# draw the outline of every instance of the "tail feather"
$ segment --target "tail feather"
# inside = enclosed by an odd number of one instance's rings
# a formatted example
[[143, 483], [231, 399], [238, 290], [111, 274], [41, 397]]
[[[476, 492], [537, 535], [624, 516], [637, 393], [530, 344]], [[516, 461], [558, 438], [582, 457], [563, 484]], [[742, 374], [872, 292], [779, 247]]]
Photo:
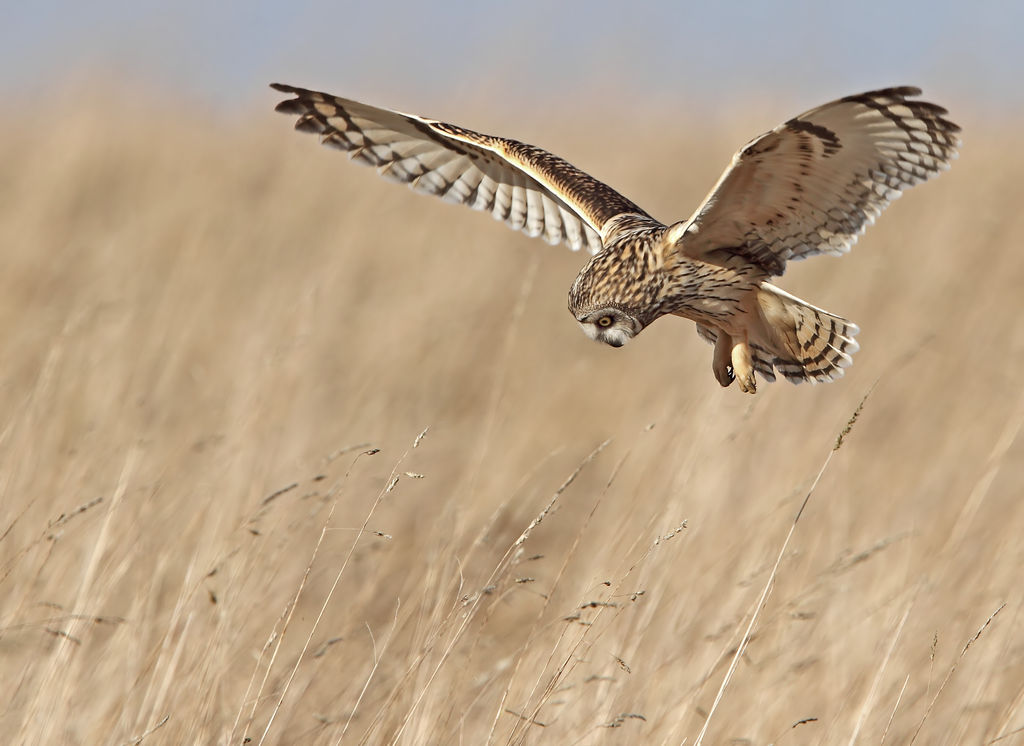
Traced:
[[796, 383], [803, 381], [820, 382], [835, 380], [844, 374], [844, 369], [852, 364], [852, 355], [860, 348], [854, 337], [859, 330], [856, 324], [805, 302], [768, 283], [762, 283], [758, 292], [758, 304], [761, 324], [755, 324], [751, 330], [751, 342], [772, 356], [771, 362], [781, 375]]
[[[860, 329], [853, 322], [818, 308], [768, 283], [761, 283], [758, 292], [758, 305], [759, 317], [747, 328], [755, 371], [766, 381], [774, 381], [776, 371], [788, 380], [797, 384], [806, 381], [813, 383], [831, 381], [842, 377], [846, 368], [853, 364], [852, 355], [860, 348], [854, 337]], [[717, 330], [698, 324], [698, 334], [713, 344], [718, 336]]]

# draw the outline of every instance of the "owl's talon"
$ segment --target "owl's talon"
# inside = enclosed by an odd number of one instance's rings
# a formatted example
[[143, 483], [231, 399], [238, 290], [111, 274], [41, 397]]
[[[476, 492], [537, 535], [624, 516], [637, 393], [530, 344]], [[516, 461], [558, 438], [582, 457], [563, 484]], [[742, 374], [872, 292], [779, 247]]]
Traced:
[[713, 358], [713, 371], [716, 379], [722, 387], [729, 387], [735, 378], [735, 374], [730, 359], [732, 344], [730, 336], [724, 332], [719, 331], [715, 346], [715, 352]]
[[742, 391], [752, 394], [756, 393], [756, 381], [751, 348], [746, 341], [734, 343], [731, 352], [731, 368]]

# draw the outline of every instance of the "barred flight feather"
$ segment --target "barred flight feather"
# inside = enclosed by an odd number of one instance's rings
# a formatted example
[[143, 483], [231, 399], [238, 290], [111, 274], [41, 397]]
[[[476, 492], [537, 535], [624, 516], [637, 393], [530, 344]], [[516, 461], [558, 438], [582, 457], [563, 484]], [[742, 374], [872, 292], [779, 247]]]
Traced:
[[489, 213], [511, 227], [553, 244], [563, 242], [574, 250], [585, 248], [592, 254], [603, 249], [602, 229], [608, 220], [625, 212], [647, 216], [640, 208], [610, 188], [549, 152], [517, 141], [482, 134], [449, 124], [383, 109], [327, 94], [281, 84], [272, 84], [275, 89], [296, 96], [278, 104], [277, 111], [298, 116], [296, 130], [318, 134], [325, 145], [347, 151], [353, 160], [375, 167], [384, 177], [409, 184], [414, 190]]
[[921, 93], [919, 88], [899, 87], [850, 96], [809, 111], [756, 138], [737, 152], [731, 165], [682, 230], [687, 255], [711, 262], [728, 263], [736, 256], [759, 265], [768, 275], [782, 275], [787, 261], [820, 254], [843, 254], [901, 191], [947, 170], [959, 144], [959, 127], [946, 119], [947, 110], [926, 102], [906, 100]]

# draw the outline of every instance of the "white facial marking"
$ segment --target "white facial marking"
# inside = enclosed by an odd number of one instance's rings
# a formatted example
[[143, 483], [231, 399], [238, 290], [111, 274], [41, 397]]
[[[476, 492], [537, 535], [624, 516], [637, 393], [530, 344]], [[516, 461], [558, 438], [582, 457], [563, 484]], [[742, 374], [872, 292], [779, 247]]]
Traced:
[[625, 330], [620, 327], [615, 327], [600, 331], [600, 338], [601, 341], [614, 347], [620, 347], [627, 343], [631, 337]]
[[599, 330], [595, 324], [591, 323], [578, 322], [579, 326], [587, 337], [592, 340], [597, 340], [598, 336]]

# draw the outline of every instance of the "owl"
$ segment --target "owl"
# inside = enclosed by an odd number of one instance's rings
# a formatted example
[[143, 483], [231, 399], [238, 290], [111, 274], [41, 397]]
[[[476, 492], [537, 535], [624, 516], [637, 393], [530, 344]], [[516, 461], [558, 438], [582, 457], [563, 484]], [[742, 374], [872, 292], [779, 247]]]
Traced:
[[568, 308], [587, 337], [620, 348], [661, 316], [679, 316], [695, 321], [699, 335], [714, 345], [711, 369], [723, 388], [735, 381], [743, 392], [756, 393], [757, 377], [774, 382], [776, 371], [792, 383], [832, 381], [843, 375], [858, 348], [856, 324], [785, 292], [768, 280], [783, 273], [788, 261], [820, 254], [842, 254], [903, 189], [938, 175], [957, 156], [959, 126], [946, 119], [947, 109], [919, 99], [920, 89], [907, 86], [876, 90], [835, 100], [792, 118], [743, 146], [695, 212], [685, 220], [663, 224], [627, 198], [557, 156], [532, 145], [293, 86], [272, 83], [272, 88], [292, 96], [276, 106], [277, 111], [297, 116], [296, 130], [318, 134], [322, 143], [348, 152], [349, 158], [374, 167], [383, 176], [444, 200], [488, 212], [517, 231], [593, 255], [570, 286]]

